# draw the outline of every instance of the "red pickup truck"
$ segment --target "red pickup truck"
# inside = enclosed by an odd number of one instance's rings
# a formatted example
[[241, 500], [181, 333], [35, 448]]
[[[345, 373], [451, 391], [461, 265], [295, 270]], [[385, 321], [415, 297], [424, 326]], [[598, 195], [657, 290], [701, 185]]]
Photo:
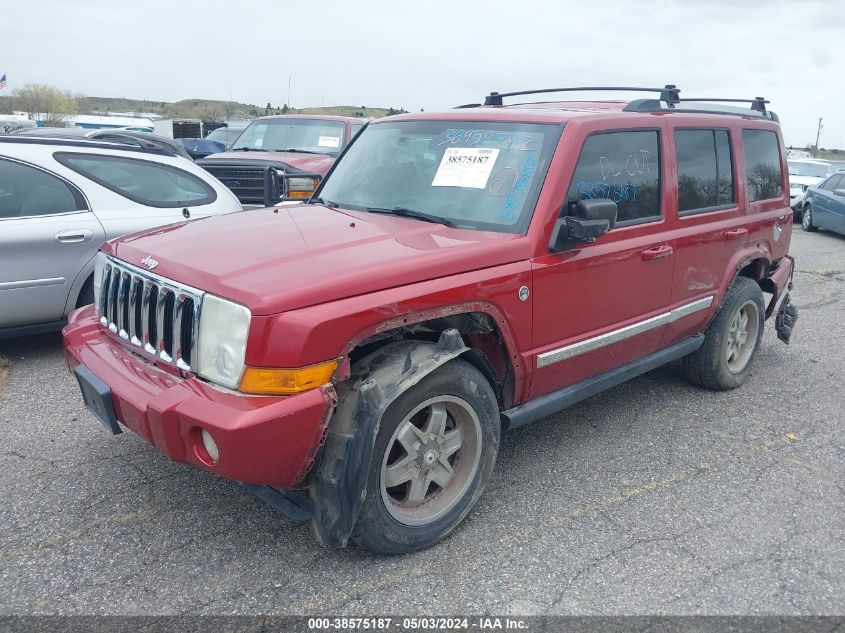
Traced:
[[394, 116], [370, 123], [344, 153], [307, 205], [263, 209], [169, 226], [106, 243], [96, 265], [96, 304], [73, 313], [64, 332], [67, 357], [88, 406], [113, 434], [128, 427], [169, 457], [244, 483], [291, 516], [310, 521], [317, 540], [333, 548], [354, 541], [375, 552], [401, 553], [432, 545], [456, 527], [475, 504], [494, 469], [501, 433], [528, 423], [678, 358], [690, 380], [708, 389], [731, 389], [743, 384], [758, 351], [765, 320], [775, 313], [778, 335], [787, 342], [797, 315], [788, 298], [794, 264], [788, 253], [792, 227], [784, 146], [777, 118], [758, 97], [749, 108], [683, 100], [674, 86], [666, 86], [654, 99], [503, 104], [503, 99], [526, 93], [490, 94], [484, 103], [443, 112]]
[[245, 207], [266, 207], [281, 201], [306, 201], [343, 150], [369, 119], [323, 115], [278, 115], [258, 118], [251, 122], [238, 137], [228, 151], [197, 159], [197, 163], [216, 177], [234, 193]]

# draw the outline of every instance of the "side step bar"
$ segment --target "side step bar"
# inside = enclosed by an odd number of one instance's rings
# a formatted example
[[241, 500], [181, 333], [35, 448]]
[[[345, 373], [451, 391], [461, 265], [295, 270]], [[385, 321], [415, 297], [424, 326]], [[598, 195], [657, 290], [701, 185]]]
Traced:
[[611, 370], [603, 374], [539, 397], [501, 413], [504, 430], [511, 430], [537, 421], [596, 394], [696, 351], [704, 343], [704, 334], [699, 334], [679, 343]]

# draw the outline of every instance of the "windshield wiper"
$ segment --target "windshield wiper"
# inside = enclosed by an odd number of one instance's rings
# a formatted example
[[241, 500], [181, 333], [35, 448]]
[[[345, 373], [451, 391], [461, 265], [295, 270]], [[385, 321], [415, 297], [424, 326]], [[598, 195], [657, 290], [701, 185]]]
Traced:
[[246, 151], [244, 152], [251, 151], [261, 151], [259, 150], [244, 146], [242, 147], [234, 148], [230, 151]]
[[297, 148], [289, 148], [287, 149], [275, 149], [270, 151], [279, 152], [300, 153], [319, 154], [323, 154], [323, 152], [308, 150], [301, 149]]
[[306, 204], [320, 204], [329, 208], [335, 208], [339, 206], [338, 203], [326, 200], [320, 197], [312, 198]]
[[457, 226], [454, 222], [442, 217], [402, 207], [381, 208], [375, 207], [366, 207], [364, 211], [375, 213], [389, 214], [434, 223], [441, 224], [451, 228], [456, 228]]

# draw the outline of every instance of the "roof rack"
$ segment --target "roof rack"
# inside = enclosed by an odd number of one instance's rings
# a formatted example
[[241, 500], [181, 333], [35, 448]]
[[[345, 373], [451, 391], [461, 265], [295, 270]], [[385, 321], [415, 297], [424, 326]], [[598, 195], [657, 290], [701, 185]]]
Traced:
[[[561, 92], [606, 91], [645, 92], [655, 92], [660, 94], [659, 100], [664, 101], [671, 107], [680, 101], [679, 95], [680, 91], [674, 84], [668, 84], [661, 88], [632, 87], [597, 86], [583, 87], [570, 87], [520, 91], [504, 93], [492, 92], [485, 98], [484, 106], [503, 106], [502, 98], [517, 96]], [[476, 107], [476, 104], [467, 104], [458, 108]]]
[[[770, 102], [762, 97], [756, 97], [752, 99], [722, 98], [686, 98], [679, 98], [677, 104], [668, 104], [668, 109], [664, 109], [658, 100], [650, 99], [633, 100], [623, 110], [630, 112], [657, 112], [661, 111], [690, 112], [713, 114], [721, 114], [764, 117], [775, 121], [779, 121], [776, 114], [765, 107]], [[682, 103], [750, 103], [750, 109], [728, 106], [717, 109], [686, 107], [679, 107]]]

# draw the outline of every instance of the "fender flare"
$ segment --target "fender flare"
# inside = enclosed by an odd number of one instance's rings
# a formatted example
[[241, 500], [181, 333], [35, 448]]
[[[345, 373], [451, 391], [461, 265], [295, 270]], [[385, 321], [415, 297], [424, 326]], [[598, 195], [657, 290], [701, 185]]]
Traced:
[[311, 526], [315, 538], [326, 547], [335, 548], [346, 547], [367, 492], [367, 483], [375, 440], [383, 413], [397, 397], [442, 365], [468, 351], [457, 329], [449, 329], [442, 332], [436, 344], [424, 341], [401, 341], [384, 346], [355, 365], [351, 379], [337, 387], [338, 405], [332, 417], [323, 447], [311, 477], [309, 489], [309, 499], [312, 511]]

